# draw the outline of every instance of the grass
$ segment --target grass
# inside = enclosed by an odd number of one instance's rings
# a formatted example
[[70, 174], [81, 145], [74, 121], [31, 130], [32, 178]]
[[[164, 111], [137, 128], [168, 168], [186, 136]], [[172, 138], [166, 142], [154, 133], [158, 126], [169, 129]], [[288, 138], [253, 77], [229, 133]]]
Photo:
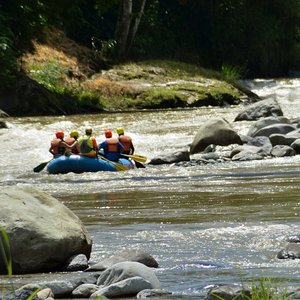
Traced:
[[[0, 232], [1, 232], [0, 239], [0, 254], [1, 259], [4, 263], [6, 270], [10, 280], [9, 280], [12, 292], [13, 292], [15, 299], [18, 299], [14, 286], [12, 278], [13, 273], [12, 262], [11, 252], [9, 239], [5, 229], [1, 227]], [[30, 300], [34, 298], [34, 296], [42, 289], [40, 288], [32, 292], [26, 300]], [[2, 291], [2, 298], [5, 299], [4, 291]]]
[[[251, 284], [243, 283], [243, 290], [232, 299], [247, 300], [288, 300], [289, 298], [286, 290], [279, 288], [275, 280], [271, 278], [261, 278], [257, 279], [251, 279]], [[211, 296], [216, 299], [223, 300], [228, 299], [228, 297], [223, 297], [214, 293], [210, 293], [210, 297]], [[211, 297], [208, 299], [212, 299]]]
[[[178, 61], [166, 60], [151, 60], [136, 62], [128, 62], [113, 66], [109, 69], [97, 72], [93, 67], [93, 52], [78, 45], [61, 34], [57, 34], [49, 37], [47, 44], [34, 43], [35, 47], [35, 53], [24, 55], [21, 59], [22, 69], [34, 80], [62, 98], [62, 102], [71, 97], [72, 101], [65, 105], [74, 107], [78, 112], [88, 110], [95, 112], [106, 110], [119, 110], [149, 108], [164, 108], [185, 107], [209, 105], [240, 104], [240, 86], [232, 84], [242, 75], [242, 70], [232, 66], [224, 65], [221, 72]], [[63, 103], [57, 103], [56, 107], [61, 107], [60, 111], [68, 111]]]

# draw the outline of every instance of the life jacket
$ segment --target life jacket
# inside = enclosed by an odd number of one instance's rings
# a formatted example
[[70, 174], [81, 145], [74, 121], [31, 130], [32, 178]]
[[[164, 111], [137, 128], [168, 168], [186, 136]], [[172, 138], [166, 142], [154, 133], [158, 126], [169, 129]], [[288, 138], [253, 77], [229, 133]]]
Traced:
[[119, 140], [123, 146], [124, 151], [128, 152], [131, 148], [132, 142], [132, 138], [130, 136], [122, 135], [119, 138]]
[[107, 152], [118, 152], [120, 151], [119, 146], [119, 140], [116, 138], [108, 138], [106, 139], [107, 145]]
[[[75, 138], [69, 137], [68, 137], [63, 140], [69, 145], [71, 145], [76, 141]], [[72, 148], [74, 149], [71, 149], [72, 154], [79, 154], [79, 153], [76, 147]]]
[[59, 154], [60, 155], [64, 155], [66, 150], [65, 147], [61, 146], [59, 146], [59, 145], [61, 141], [61, 139], [56, 138], [51, 141], [51, 147], [53, 150], [53, 154], [55, 155]]
[[93, 143], [93, 138], [90, 136], [84, 135], [83, 137], [79, 139], [80, 153], [80, 155], [92, 157], [95, 157], [96, 155], [96, 151], [94, 150]]

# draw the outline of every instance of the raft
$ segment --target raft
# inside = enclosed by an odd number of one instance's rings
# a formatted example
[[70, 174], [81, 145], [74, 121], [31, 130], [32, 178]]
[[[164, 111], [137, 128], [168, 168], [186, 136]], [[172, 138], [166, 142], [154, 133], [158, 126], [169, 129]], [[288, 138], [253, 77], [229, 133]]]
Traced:
[[[61, 156], [50, 161], [47, 167], [48, 173], [53, 174], [64, 174], [72, 172], [75, 173], [93, 172], [104, 171], [118, 171], [114, 163], [114, 162], [109, 161], [99, 158], [91, 158], [78, 155], [73, 155], [69, 156]], [[117, 163], [123, 165], [129, 169], [133, 169], [134, 167], [133, 163], [129, 160], [121, 157]]]

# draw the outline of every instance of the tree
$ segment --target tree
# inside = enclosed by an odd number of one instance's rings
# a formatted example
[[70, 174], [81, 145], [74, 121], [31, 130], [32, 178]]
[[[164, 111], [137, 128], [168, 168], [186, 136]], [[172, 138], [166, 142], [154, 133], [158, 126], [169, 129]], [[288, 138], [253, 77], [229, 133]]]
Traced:
[[145, 7], [146, 3], [146, 0], [134, 0], [135, 6], [133, 4], [133, 0], [120, 0], [119, 16], [117, 21], [116, 30], [116, 58], [120, 60], [125, 57], [126, 57], [132, 46], [134, 40], [136, 36]]

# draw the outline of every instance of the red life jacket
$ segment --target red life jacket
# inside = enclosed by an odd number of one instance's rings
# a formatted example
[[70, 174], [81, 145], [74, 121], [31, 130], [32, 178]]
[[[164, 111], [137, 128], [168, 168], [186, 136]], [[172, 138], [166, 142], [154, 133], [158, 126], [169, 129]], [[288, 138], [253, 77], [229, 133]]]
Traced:
[[119, 150], [118, 144], [119, 142], [117, 138], [108, 138], [106, 139], [107, 143], [107, 151], [110, 152], [118, 152]]
[[65, 155], [65, 147], [61, 146], [60, 148], [59, 145], [61, 141], [61, 139], [56, 138], [51, 141], [51, 148], [53, 149], [53, 153], [54, 155], [59, 154], [63, 155], [64, 153]]
[[132, 142], [132, 138], [130, 136], [122, 135], [119, 138], [119, 140], [123, 146], [124, 150], [125, 151], [129, 151], [131, 148]]

